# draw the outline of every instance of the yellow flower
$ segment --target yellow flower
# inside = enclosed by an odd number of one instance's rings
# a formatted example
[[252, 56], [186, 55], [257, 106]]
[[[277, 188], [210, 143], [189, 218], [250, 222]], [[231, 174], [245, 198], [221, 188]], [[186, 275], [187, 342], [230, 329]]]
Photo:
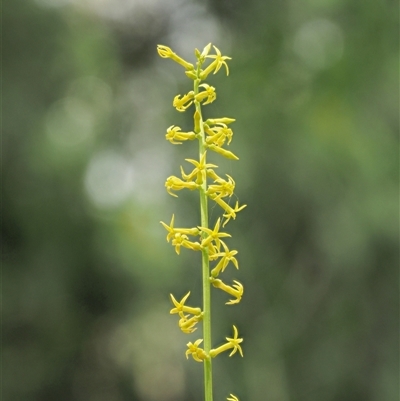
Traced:
[[185, 72], [186, 76], [193, 80], [197, 80], [198, 78], [197, 73], [193, 70], [186, 70]]
[[217, 265], [212, 269], [211, 274], [212, 277], [216, 277], [218, 276], [220, 272], [224, 272], [225, 269], [229, 263], [231, 261], [237, 269], [239, 269], [238, 262], [235, 256], [235, 255], [239, 252], [235, 250], [229, 251], [228, 247], [222, 242], [225, 252], [220, 252], [210, 255], [210, 260], [214, 260], [220, 257], [222, 257], [221, 258]]
[[201, 57], [206, 57], [208, 54], [210, 50], [212, 43], [209, 43], [209, 44], [205, 46], [200, 56]]
[[240, 302], [241, 298], [242, 298], [244, 289], [242, 284], [239, 282], [235, 280], [233, 280], [235, 284], [231, 286], [227, 285], [224, 283], [219, 279], [215, 279], [214, 277], [210, 277], [210, 281], [212, 285], [216, 288], [218, 288], [228, 293], [236, 298], [225, 303], [228, 305], [232, 305]]
[[176, 95], [174, 98], [173, 103], [173, 107], [175, 107], [178, 111], [183, 112], [192, 104], [194, 96], [194, 92], [190, 91], [188, 94], [184, 95], [181, 98], [181, 95]]
[[217, 73], [220, 68], [224, 65], [226, 69], [227, 77], [229, 74], [229, 69], [227, 63], [226, 64], [225, 60], [231, 60], [231, 58], [227, 56], [222, 56], [220, 51], [219, 50], [216, 46], [213, 46], [216, 52], [216, 55], [209, 55], [205, 56], [208, 58], [212, 58], [216, 59], [213, 61], [216, 62], [216, 67], [214, 73], [215, 74]]
[[201, 72], [200, 77], [203, 80], [207, 77], [210, 72], [214, 70], [215, 75], [224, 64], [226, 71], [227, 75], [229, 75], [229, 69], [227, 64], [225, 60], [231, 60], [231, 58], [227, 56], [222, 56], [221, 53], [217, 47], [213, 46], [216, 52], [216, 55], [206, 55], [206, 58], [214, 58], [214, 60], [205, 70]]
[[215, 184], [213, 184], [209, 185], [206, 194], [210, 196], [216, 194], [220, 197], [232, 196], [235, 186], [235, 182], [232, 177], [231, 177], [227, 174], [225, 175], [228, 177], [228, 181], [225, 180], [219, 177], [215, 180]]
[[197, 361], [198, 362], [202, 362], [206, 359], [208, 359], [207, 355], [204, 350], [204, 349], [198, 347], [201, 343], [204, 340], [200, 339], [199, 339], [194, 342], [196, 343], [189, 342], [188, 345], [187, 343], [188, 349], [185, 354], [187, 359], [189, 355], [192, 355], [193, 359]]
[[227, 398], [227, 401], [239, 401], [239, 400], [235, 395], [231, 394], [230, 393], [230, 397]]
[[216, 152], [229, 159], [235, 160], [239, 160], [239, 158], [233, 153], [229, 151], [214, 144], [207, 144], [207, 148], [212, 150]]
[[197, 228], [174, 228], [174, 214], [171, 220], [170, 226], [161, 221], [161, 223], [168, 232], [166, 239], [169, 243], [172, 238], [172, 244], [175, 248], [176, 253], [180, 255], [180, 250], [181, 246], [185, 247], [192, 250], [201, 250], [201, 246], [198, 242], [194, 242], [190, 241], [187, 235], [196, 236], [200, 235], [200, 230]]
[[221, 194], [216, 196], [212, 194], [209, 194], [210, 198], [220, 205], [225, 211], [227, 213], [223, 215], [226, 219], [224, 223], [223, 222], [223, 227], [228, 223], [231, 218], [236, 219], [236, 213], [237, 213], [246, 207], [248, 205], [243, 205], [239, 207], [238, 202], [237, 201], [234, 208], [233, 208], [222, 199], [221, 198]]
[[243, 205], [239, 207], [238, 202], [239, 201], [237, 201], [234, 208], [229, 211], [229, 209], [226, 214], [222, 215], [227, 218], [223, 224], [224, 227], [229, 221], [231, 217], [232, 218], [235, 220], [236, 216], [236, 212], [237, 213], [247, 207], [247, 205]]
[[204, 47], [203, 51], [200, 53], [201, 52], [197, 49], [195, 49], [195, 55], [197, 59], [198, 59], [201, 64], [204, 62], [205, 58], [208, 54], [211, 47], [211, 43], [208, 44], [208, 45]]
[[167, 192], [171, 195], [175, 197], [177, 197], [177, 195], [171, 192], [172, 190], [177, 191], [181, 190], [185, 188], [192, 190], [194, 190], [198, 188], [200, 186], [193, 182], [187, 182], [182, 180], [175, 176], [171, 176], [166, 179], [165, 187], [167, 188]]
[[210, 125], [214, 125], [222, 123], [223, 124], [228, 124], [232, 123], [237, 120], [232, 118], [222, 117], [224, 118], [207, 119], [204, 123], [210, 126]]
[[206, 164], [206, 152], [204, 152], [199, 161], [191, 159], [184, 159], [195, 166], [195, 168], [191, 173], [187, 175], [184, 171], [182, 167], [181, 166], [181, 170], [182, 178], [187, 181], [193, 180], [195, 176], [196, 178], [196, 184], [200, 185], [206, 180], [207, 170], [208, 168], [213, 167], [217, 168], [219, 166], [217, 166], [213, 164]]
[[175, 248], [176, 253], [179, 255], [180, 253], [180, 247], [182, 246], [189, 249], [193, 250], [198, 251], [202, 249], [200, 244], [197, 242], [190, 242], [186, 234], [176, 233], [172, 241], [172, 244]]
[[159, 55], [163, 58], [169, 58], [181, 65], [188, 70], [194, 70], [194, 68], [193, 64], [189, 63], [180, 57], [175, 53], [168, 47], [163, 45], [157, 45], [157, 50]]
[[220, 224], [220, 218], [218, 218], [218, 219], [213, 230], [212, 230], [208, 228], [199, 226], [198, 228], [204, 233], [208, 233], [208, 237], [204, 238], [201, 243], [201, 248], [205, 248], [213, 241], [214, 241], [218, 249], [219, 249], [221, 241], [220, 238], [227, 237], [231, 237], [231, 235], [227, 233], [221, 233], [219, 232]]
[[197, 137], [196, 136], [194, 132], [181, 132], [181, 128], [177, 126], [171, 125], [167, 130], [166, 139], [171, 142], [169, 143], [176, 144], [182, 144], [182, 142], [178, 142], [180, 141], [193, 140]]
[[182, 313], [180, 313], [181, 318], [178, 323], [178, 324], [180, 328], [184, 333], [189, 334], [198, 329], [193, 327], [196, 325], [202, 318], [203, 316], [202, 312], [200, 315], [190, 317], [188, 319], [189, 315], [185, 315]]
[[185, 303], [190, 294], [190, 290], [182, 299], [179, 303], [171, 293], [170, 295], [173, 304], [176, 307], [170, 310], [170, 314], [178, 314], [185, 313], [185, 312], [196, 316], [200, 316], [202, 312], [200, 308], [198, 307], [190, 307], [185, 305]]
[[233, 355], [238, 351], [243, 358], [243, 353], [240, 345], [239, 344], [244, 341], [243, 340], [242, 338], [238, 338], [238, 331], [236, 327], [237, 326], [233, 326], [234, 332], [234, 336], [235, 337], [231, 338], [226, 337], [227, 343], [226, 343], [219, 347], [210, 351], [210, 357], [214, 357], [222, 352], [233, 348], [232, 352], [229, 355], [230, 358]]
[[202, 84], [198, 87], [202, 87], [206, 90], [201, 92], [200, 92], [195, 96], [195, 100], [199, 102], [202, 102], [205, 98], [206, 100], [203, 104], [203, 105], [211, 103], [216, 99], [216, 95], [215, 88], [206, 84]]
[[174, 228], [174, 215], [173, 213], [170, 224], [169, 226], [163, 222], [161, 220], [160, 222], [163, 226], [168, 232], [166, 240], [169, 242], [170, 240], [175, 238], [175, 234], [178, 233], [194, 236], [199, 236], [200, 232], [198, 228]]
[[219, 123], [218, 125], [211, 128], [206, 124], [204, 124], [204, 128], [205, 132], [209, 135], [206, 139], [207, 144], [209, 144], [213, 143], [217, 146], [221, 147], [225, 142], [226, 138], [228, 140], [227, 144], [229, 145], [232, 139], [233, 134], [232, 129], [228, 128], [226, 124]]

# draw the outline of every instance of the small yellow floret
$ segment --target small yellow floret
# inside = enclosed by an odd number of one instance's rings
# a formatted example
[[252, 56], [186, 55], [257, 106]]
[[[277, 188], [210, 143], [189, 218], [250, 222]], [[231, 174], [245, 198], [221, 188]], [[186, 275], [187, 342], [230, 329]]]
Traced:
[[189, 355], [192, 355], [193, 359], [198, 362], [202, 362], [206, 359], [208, 359], [207, 355], [204, 350], [204, 349], [198, 347], [202, 343], [203, 339], [199, 339], [195, 341], [195, 343], [190, 342], [187, 344], [188, 348], [189, 349], [185, 352], [187, 360]]
[[219, 347], [210, 351], [210, 357], [213, 357], [212, 358], [216, 356], [222, 352], [229, 350], [233, 348], [232, 352], [229, 355], [230, 358], [233, 355], [238, 351], [243, 358], [243, 352], [241, 347], [239, 344], [243, 342], [243, 338], [238, 338], [238, 331], [236, 327], [237, 326], [233, 326], [234, 331], [234, 335], [233, 338], [230, 338], [226, 337], [227, 343], [226, 343]]
[[211, 103], [216, 99], [216, 95], [215, 88], [207, 84], [202, 84], [198, 87], [202, 87], [206, 90], [200, 92], [195, 96], [195, 100], [199, 102], [202, 102], [203, 100], [207, 100], [202, 104], [205, 105]]
[[171, 293], [170, 296], [173, 304], [176, 307], [170, 310], [170, 314], [174, 314], [187, 313], [192, 314], [196, 316], [200, 316], [202, 312], [200, 308], [198, 307], [190, 307], [185, 305], [185, 303], [190, 294], [190, 290], [181, 300], [180, 302], [177, 301]]
[[169, 47], [162, 45], [157, 45], [157, 50], [160, 57], [165, 58], [169, 58], [181, 65], [188, 70], [194, 70], [194, 68], [193, 64], [189, 63], [172, 51]]

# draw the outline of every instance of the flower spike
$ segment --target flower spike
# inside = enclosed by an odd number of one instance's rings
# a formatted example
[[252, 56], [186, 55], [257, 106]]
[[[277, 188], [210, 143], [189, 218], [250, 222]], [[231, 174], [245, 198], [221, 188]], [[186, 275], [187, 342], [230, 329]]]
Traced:
[[[225, 241], [232, 235], [219, 231], [247, 205], [231, 206], [229, 200], [235, 192], [235, 180], [227, 173], [223, 179], [215, 171], [218, 166], [207, 162], [207, 156], [211, 152], [232, 160], [240, 159], [227, 148], [233, 139], [233, 130], [228, 126], [236, 120], [228, 117], [203, 119], [202, 107], [215, 101], [217, 96], [215, 88], [204, 81], [212, 73], [216, 74], [224, 66], [227, 75], [229, 75], [228, 61], [230, 57], [222, 55], [218, 48], [210, 43], [201, 50], [195, 49], [196, 65], [191, 64], [172, 51], [168, 46], [157, 45], [158, 54], [163, 58], [169, 58], [184, 67], [186, 76], [192, 81], [193, 87], [186, 94], [179, 94], [174, 97], [172, 104], [177, 111], [182, 112], [193, 106], [193, 128], [186, 131], [175, 125], [170, 125], [166, 131], [165, 137], [172, 145], [180, 145], [185, 141], [199, 140], [198, 159], [184, 159], [193, 166], [188, 174], [180, 165], [180, 178], [171, 174], [166, 180], [165, 187], [170, 195], [177, 197], [176, 192], [185, 189], [192, 191], [197, 190], [200, 197], [200, 224], [194, 228], [174, 227], [175, 218], [173, 213], [170, 224], [160, 222], [167, 232], [166, 240], [174, 247], [177, 254], [184, 248], [201, 252], [202, 259], [203, 308], [185, 305], [190, 295], [190, 291], [178, 302], [172, 294], [170, 295], [173, 306], [169, 313], [178, 315], [178, 326], [183, 333], [189, 334], [197, 330], [197, 325], [202, 324], [204, 338], [188, 343], [185, 355], [188, 360], [190, 355], [197, 362], [204, 362], [205, 399], [212, 399], [211, 359], [225, 351], [229, 351], [229, 357], [237, 353], [243, 356], [241, 345], [243, 339], [238, 337], [237, 327], [233, 325], [233, 338], [226, 337], [226, 343], [211, 350], [211, 314], [210, 285], [226, 292], [232, 297], [226, 304], [231, 305], [240, 302], [243, 295], [243, 285], [235, 279], [231, 285], [225, 284], [219, 277], [231, 262], [238, 270], [237, 250], [230, 250]], [[209, 226], [208, 211], [208, 197], [222, 208], [222, 216], [217, 217], [213, 228]], [[240, 401], [235, 395], [231, 394], [226, 401]], [[210, 270], [210, 261], [215, 265]], [[203, 342], [204, 348], [199, 347]]]

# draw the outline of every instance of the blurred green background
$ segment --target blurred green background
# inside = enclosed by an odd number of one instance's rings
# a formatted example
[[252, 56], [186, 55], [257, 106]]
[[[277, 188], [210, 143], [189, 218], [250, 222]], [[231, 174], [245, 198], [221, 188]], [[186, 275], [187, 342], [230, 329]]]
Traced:
[[[220, 163], [220, 171], [235, 177], [238, 199], [249, 206], [228, 227], [233, 236], [228, 245], [239, 250], [240, 270], [227, 269], [227, 280], [236, 278], [245, 284], [245, 295], [239, 306], [225, 307], [226, 296], [213, 290], [213, 340], [217, 347], [235, 324], [244, 338], [244, 358], [221, 356], [214, 363], [215, 400], [223, 400], [232, 392], [243, 401], [395, 401], [399, 399], [398, 160], [399, 102], [398, 3], [390, 0], [208, 0], [13, 0], [3, 5], [3, 119], [2, 186], [3, 299], [2, 396], [4, 401], [202, 401], [202, 365], [184, 358], [185, 344], [200, 337], [201, 332], [183, 336], [170, 312], [169, 292], [181, 297], [191, 289], [191, 304], [201, 303], [200, 256], [184, 250], [179, 258], [167, 242], [159, 220], [168, 221], [175, 212], [178, 225], [198, 225], [198, 200], [194, 193], [181, 193], [177, 200], [165, 194], [164, 179], [178, 173], [183, 159], [197, 155], [195, 143], [173, 146], [165, 141], [165, 129], [173, 124], [190, 129], [191, 115], [175, 112], [171, 101], [176, 94], [188, 91], [191, 84], [179, 65], [157, 57], [156, 44], [169, 45], [184, 58], [194, 61], [193, 50], [212, 42], [231, 58], [229, 79], [221, 72], [208, 81], [217, 88], [218, 100], [205, 108], [205, 117], [236, 117], [232, 148], [241, 161]], [[216, 207], [210, 211], [212, 225], [221, 211]]]

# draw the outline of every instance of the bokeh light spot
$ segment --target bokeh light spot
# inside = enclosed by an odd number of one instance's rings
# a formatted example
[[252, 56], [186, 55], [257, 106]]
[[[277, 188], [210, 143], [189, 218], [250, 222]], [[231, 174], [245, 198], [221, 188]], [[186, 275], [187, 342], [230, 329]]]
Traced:
[[294, 42], [294, 51], [303, 61], [307, 66], [314, 70], [322, 70], [330, 67], [342, 57], [344, 45], [344, 37], [342, 29], [336, 24], [326, 19], [317, 19], [306, 23], [300, 28], [295, 37]]
[[64, 147], [69, 147], [77, 145], [92, 137], [94, 130], [94, 119], [95, 121], [93, 110], [89, 105], [74, 97], [67, 97], [58, 101], [51, 106], [46, 117], [46, 129], [49, 139], [56, 145]]
[[95, 206], [102, 209], [109, 208], [114, 208], [119, 206], [128, 199], [132, 192], [134, 184], [134, 170], [131, 163], [121, 155], [113, 151], [109, 150], [95, 155], [91, 160], [88, 166], [85, 176], [84, 183], [86, 191], [90, 199]]

